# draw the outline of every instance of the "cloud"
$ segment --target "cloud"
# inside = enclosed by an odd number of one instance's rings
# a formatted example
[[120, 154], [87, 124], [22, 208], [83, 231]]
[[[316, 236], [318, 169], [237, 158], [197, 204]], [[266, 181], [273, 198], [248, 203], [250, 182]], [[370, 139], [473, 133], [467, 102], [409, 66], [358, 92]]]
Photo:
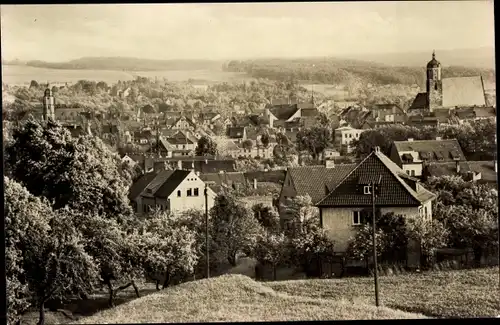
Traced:
[[493, 6], [491, 1], [478, 2], [442, 2], [290, 3], [194, 4], [104, 5], [75, 5], [1, 6], [2, 44], [2, 54], [9, 58], [36, 59], [54, 61], [73, 59], [85, 56], [130, 56], [162, 59], [177, 58], [209, 58], [213, 59], [268, 56], [307, 56], [361, 54], [437, 49], [445, 49], [492, 46], [494, 42]]

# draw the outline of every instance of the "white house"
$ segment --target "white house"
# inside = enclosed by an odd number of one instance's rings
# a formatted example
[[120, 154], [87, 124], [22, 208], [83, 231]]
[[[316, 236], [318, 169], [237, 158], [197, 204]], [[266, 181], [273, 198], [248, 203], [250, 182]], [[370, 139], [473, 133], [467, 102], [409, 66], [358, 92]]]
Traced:
[[356, 129], [350, 126], [343, 126], [338, 128], [334, 130], [335, 136], [335, 143], [337, 148], [342, 148], [346, 149], [348, 153], [352, 152], [353, 148], [351, 145], [354, 140], [359, 140], [361, 134], [366, 130], [360, 129]]
[[[130, 190], [129, 197], [133, 203], [136, 212], [139, 214], [147, 213], [156, 207], [163, 211], [168, 211], [174, 213], [180, 213], [192, 209], [205, 211], [205, 184], [194, 171], [176, 169], [178, 170], [164, 170], [143, 175], [139, 180], [134, 183]], [[207, 186], [207, 191], [208, 209], [213, 208], [216, 193]]]

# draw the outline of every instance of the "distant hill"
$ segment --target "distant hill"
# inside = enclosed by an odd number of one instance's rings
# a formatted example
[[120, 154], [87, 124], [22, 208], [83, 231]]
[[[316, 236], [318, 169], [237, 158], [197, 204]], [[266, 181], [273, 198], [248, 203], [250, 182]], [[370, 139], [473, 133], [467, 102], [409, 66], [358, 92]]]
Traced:
[[28, 61], [26, 65], [34, 67], [57, 69], [73, 69], [96, 70], [114, 70], [137, 71], [181, 70], [197, 70], [220, 69], [222, 62], [207, 60], [157, 60], [136, 58], [120, 57], [85, 57], [78, 59], [65, 62], [57, 62], [55, 63], [43, 61]]
[[[444, 67], [451, 66], [460, 66], [474, 68], [495, 69], [495, 49], [492, 47], [482, 47], [484, 48], [447, 50], [440, 50], [436, 49], [436, 58], [441, 62]], [[427, 51], [417, 52], [390, 53], [366, 55], [353, 55], [347, 56], [351, 59], [374, 62], [392, 66], [423, 67], [431, 58], [432, 50]]]
[[[413, 61], [404, 58], [405, 54], [401, 54], [400, 59], [390, 59], [390, 55], [382, 59], [375, 56], [363, 59], [363, 57], [350, 57], [349, 59], [335, 58], [273, 59], [262, 59], [238, 61], [234, 60], [226, 63], [223, 70], [234, 72], [245, 72], [254, 78], [265, 78], [273, 80], [287, 81], [292, 79], [315, 83], [344, 85], [357, 88], [370, 84], [377, 85], [388, 85], [395, 84], [412, 85], [416, 84], [422, 88], [425, 84], [425, 68], [427, 63], [431, 58], [431, 53], [427, 53], [425, 57], [418, 54], [408, 54], [407, 58], [412, 57]], [[479, 59], [477, 63], [473, 64], [472, 56], [464, 54], [460, 57], [449, 61], [444, 53], [442, 57], [437, 54], [437, 58], [442, 64], [443, 77], [475, 76], [481, 74], [487, 83], [494, 83], [495, 79], [494, 65], [490, 68], [485, 61], [485, 56]], [[377, 62], [377, 59], [386, 62], [391, 64]], [[467, 61], [471, 65], [464, 65]]]

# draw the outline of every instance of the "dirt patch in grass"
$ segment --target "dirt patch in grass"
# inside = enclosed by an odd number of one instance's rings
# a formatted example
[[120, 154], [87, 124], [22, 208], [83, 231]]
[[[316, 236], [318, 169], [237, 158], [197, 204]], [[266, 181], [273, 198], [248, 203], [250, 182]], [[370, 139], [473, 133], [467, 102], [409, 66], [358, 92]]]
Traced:
[[[385, 277], [380, 277], [380, 300], [382, 305], [399, 310], [418, 313], [431, 317], [459, 318], [468, 317], [492, 317], [500, 314], [500, 302], [498, 274], [498, 268], [486, 268], [484, 269], [435, 272]], [[272, 282], [264, 284], [277, 291], [289, 294], [332, 300], [345, 299], [370, 305], [374, 305], [374, 286], [372, 278], [350, 278], [348, 279], [284, 281], [280, 282]]]
[[377, 308], [373, 306], [358, 304], [345, 300], [334, 301], [318, 298], [294, 296], [277, 292], [269, 287], [254, 281], [248, 277], [240, 275], [225, 275], [216, 278], [206, 279], [183, 284], [134, 300], [112, 309], [103, 311], [93, 316], [81, 319], [77, 324], [115, 323], [200, 322], [223, 321], [283, 321], [306, 320], [397, 319], [423, 318], [422, 315], [393, 310], [385, 307]]

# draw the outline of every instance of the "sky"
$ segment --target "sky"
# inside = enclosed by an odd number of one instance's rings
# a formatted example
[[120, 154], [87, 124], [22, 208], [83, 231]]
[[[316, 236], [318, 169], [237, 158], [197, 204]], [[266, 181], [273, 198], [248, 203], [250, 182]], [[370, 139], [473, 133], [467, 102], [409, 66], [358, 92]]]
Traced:
[[372, 54], [488, 47], [494, 47], [494, 28], [493, 1], [443, 1], [407, 2], [392, 2], [243, 3], [165, 4], [35, 5], [0, 5], [2, 54], [3, 59], [38, 60], [57, 62], [92, 56], [111, 57], [115, 56], [157, 59], [210, 59], [217, 60], [268, 57], [298, 57], [364, 55]]

